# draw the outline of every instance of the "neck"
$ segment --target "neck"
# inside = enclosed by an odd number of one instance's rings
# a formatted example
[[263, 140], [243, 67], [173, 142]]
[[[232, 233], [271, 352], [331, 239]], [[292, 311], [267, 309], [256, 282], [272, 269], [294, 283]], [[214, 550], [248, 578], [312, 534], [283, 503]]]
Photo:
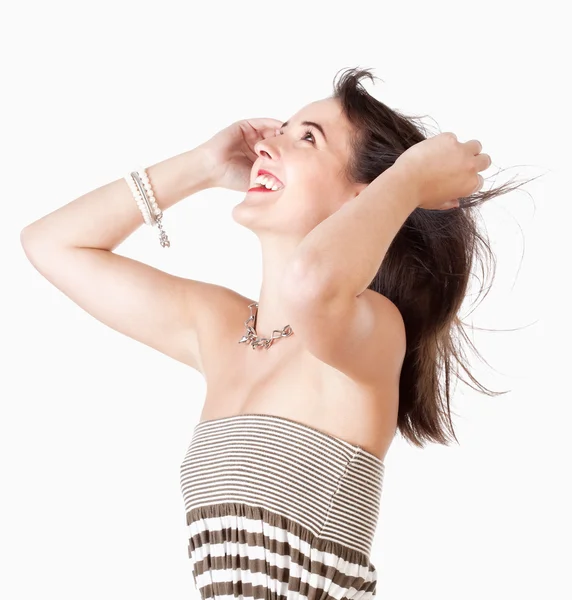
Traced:
[[263, 245], [262, 259], [263, 263], [262, 267], [262, 282], [259, 295], [256, 323], [256, 330], [258, 337], [271, 338], [274, 330], [281, 330], [289, 323], [289, 314], [283, 296], [283, 274], [296, 248], [297, 243], [285, 244], [284, 239], [280, 239], [279, 243], [266, 240]]

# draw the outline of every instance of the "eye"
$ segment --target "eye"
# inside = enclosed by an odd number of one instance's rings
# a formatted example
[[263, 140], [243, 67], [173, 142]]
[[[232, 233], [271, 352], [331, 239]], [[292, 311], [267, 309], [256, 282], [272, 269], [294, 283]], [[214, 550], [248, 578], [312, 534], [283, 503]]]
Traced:
[[[307, 129], [304, 133], [303, 137], [301, 139], [307, 138], [305, 137], [309, 135], [310, 135], [312, 139], [311, 143], [314, 144], [315, 144], [315, 138], [313, 134], [311, 129]], [[277, 130], [277, 135], [282, 135], [284, 132], [281, 130]]]
[[303, 139], [308, 135], [309, 135], [313, 138], [312, 139], [311, 143], [314, 144], [315, 142], [315, 138], [311, 130], [309, 129], [307, 129], [304, 133]]

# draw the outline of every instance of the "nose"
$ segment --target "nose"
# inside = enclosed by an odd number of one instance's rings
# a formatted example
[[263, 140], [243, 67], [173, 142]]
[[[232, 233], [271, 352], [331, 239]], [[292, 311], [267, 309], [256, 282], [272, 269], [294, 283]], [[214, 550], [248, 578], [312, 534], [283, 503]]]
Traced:
[[274, 159], [279, 155], [275, 141], [277, 136], [275, 135], [258, 141], [254, 146], [254, 150], [257, 155], [261, 157]]

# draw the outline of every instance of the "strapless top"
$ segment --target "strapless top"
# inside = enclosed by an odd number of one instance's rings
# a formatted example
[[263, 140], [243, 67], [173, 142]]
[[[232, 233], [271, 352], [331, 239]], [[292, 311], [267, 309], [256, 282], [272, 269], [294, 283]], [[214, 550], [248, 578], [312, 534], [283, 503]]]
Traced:
[[188, 530], [188, 555], [191, 560], [194, 583], [202, 599], [327, 600], [370, 600], [375, 595], [377, 570], [370, 560], [370, 552], [378, 520], [385, 464], [380, 459], [361, 447], [312, 427], [287, 418], [264, 414], [240, 414], [197, 423], [180, 469], [180, 479]]

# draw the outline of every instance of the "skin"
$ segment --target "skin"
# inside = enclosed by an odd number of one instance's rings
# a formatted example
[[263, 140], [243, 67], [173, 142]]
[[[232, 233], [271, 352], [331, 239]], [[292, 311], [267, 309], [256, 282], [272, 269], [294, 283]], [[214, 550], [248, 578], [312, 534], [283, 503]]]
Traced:
[[[343, 114], [340, 102], [332, 97], [307, 104], [288, 119], [288, 126], [279, 130], [273, 135], [257, 142], [254, 148], [257, 156], [251, 171], [251, 188], [254, 184], [259, 169], [265, 169], [273, 173], [286, 186], [281, 190], [269, 193], [259, 192], [247, 192], [242, 202], [232, 209], [233, 220], [254, 232], [260, 241], [263, 273], [256, 328], [259, 336], [270, 337], [274, 329], [282, 329], [288, 322], [288, 313], [281, 299], [280, 289], [282, 273], [297, 247], [308, 233], [321, 222], [359, 194], [367, 185], [349, 182], [343, 175], [343, 170], [350, 156], [350, 141], [351, 126]], [[305, 120], [317, 122], [324, 128], [328, 141], [326, 142], [317, 128], [300, 124]]]

